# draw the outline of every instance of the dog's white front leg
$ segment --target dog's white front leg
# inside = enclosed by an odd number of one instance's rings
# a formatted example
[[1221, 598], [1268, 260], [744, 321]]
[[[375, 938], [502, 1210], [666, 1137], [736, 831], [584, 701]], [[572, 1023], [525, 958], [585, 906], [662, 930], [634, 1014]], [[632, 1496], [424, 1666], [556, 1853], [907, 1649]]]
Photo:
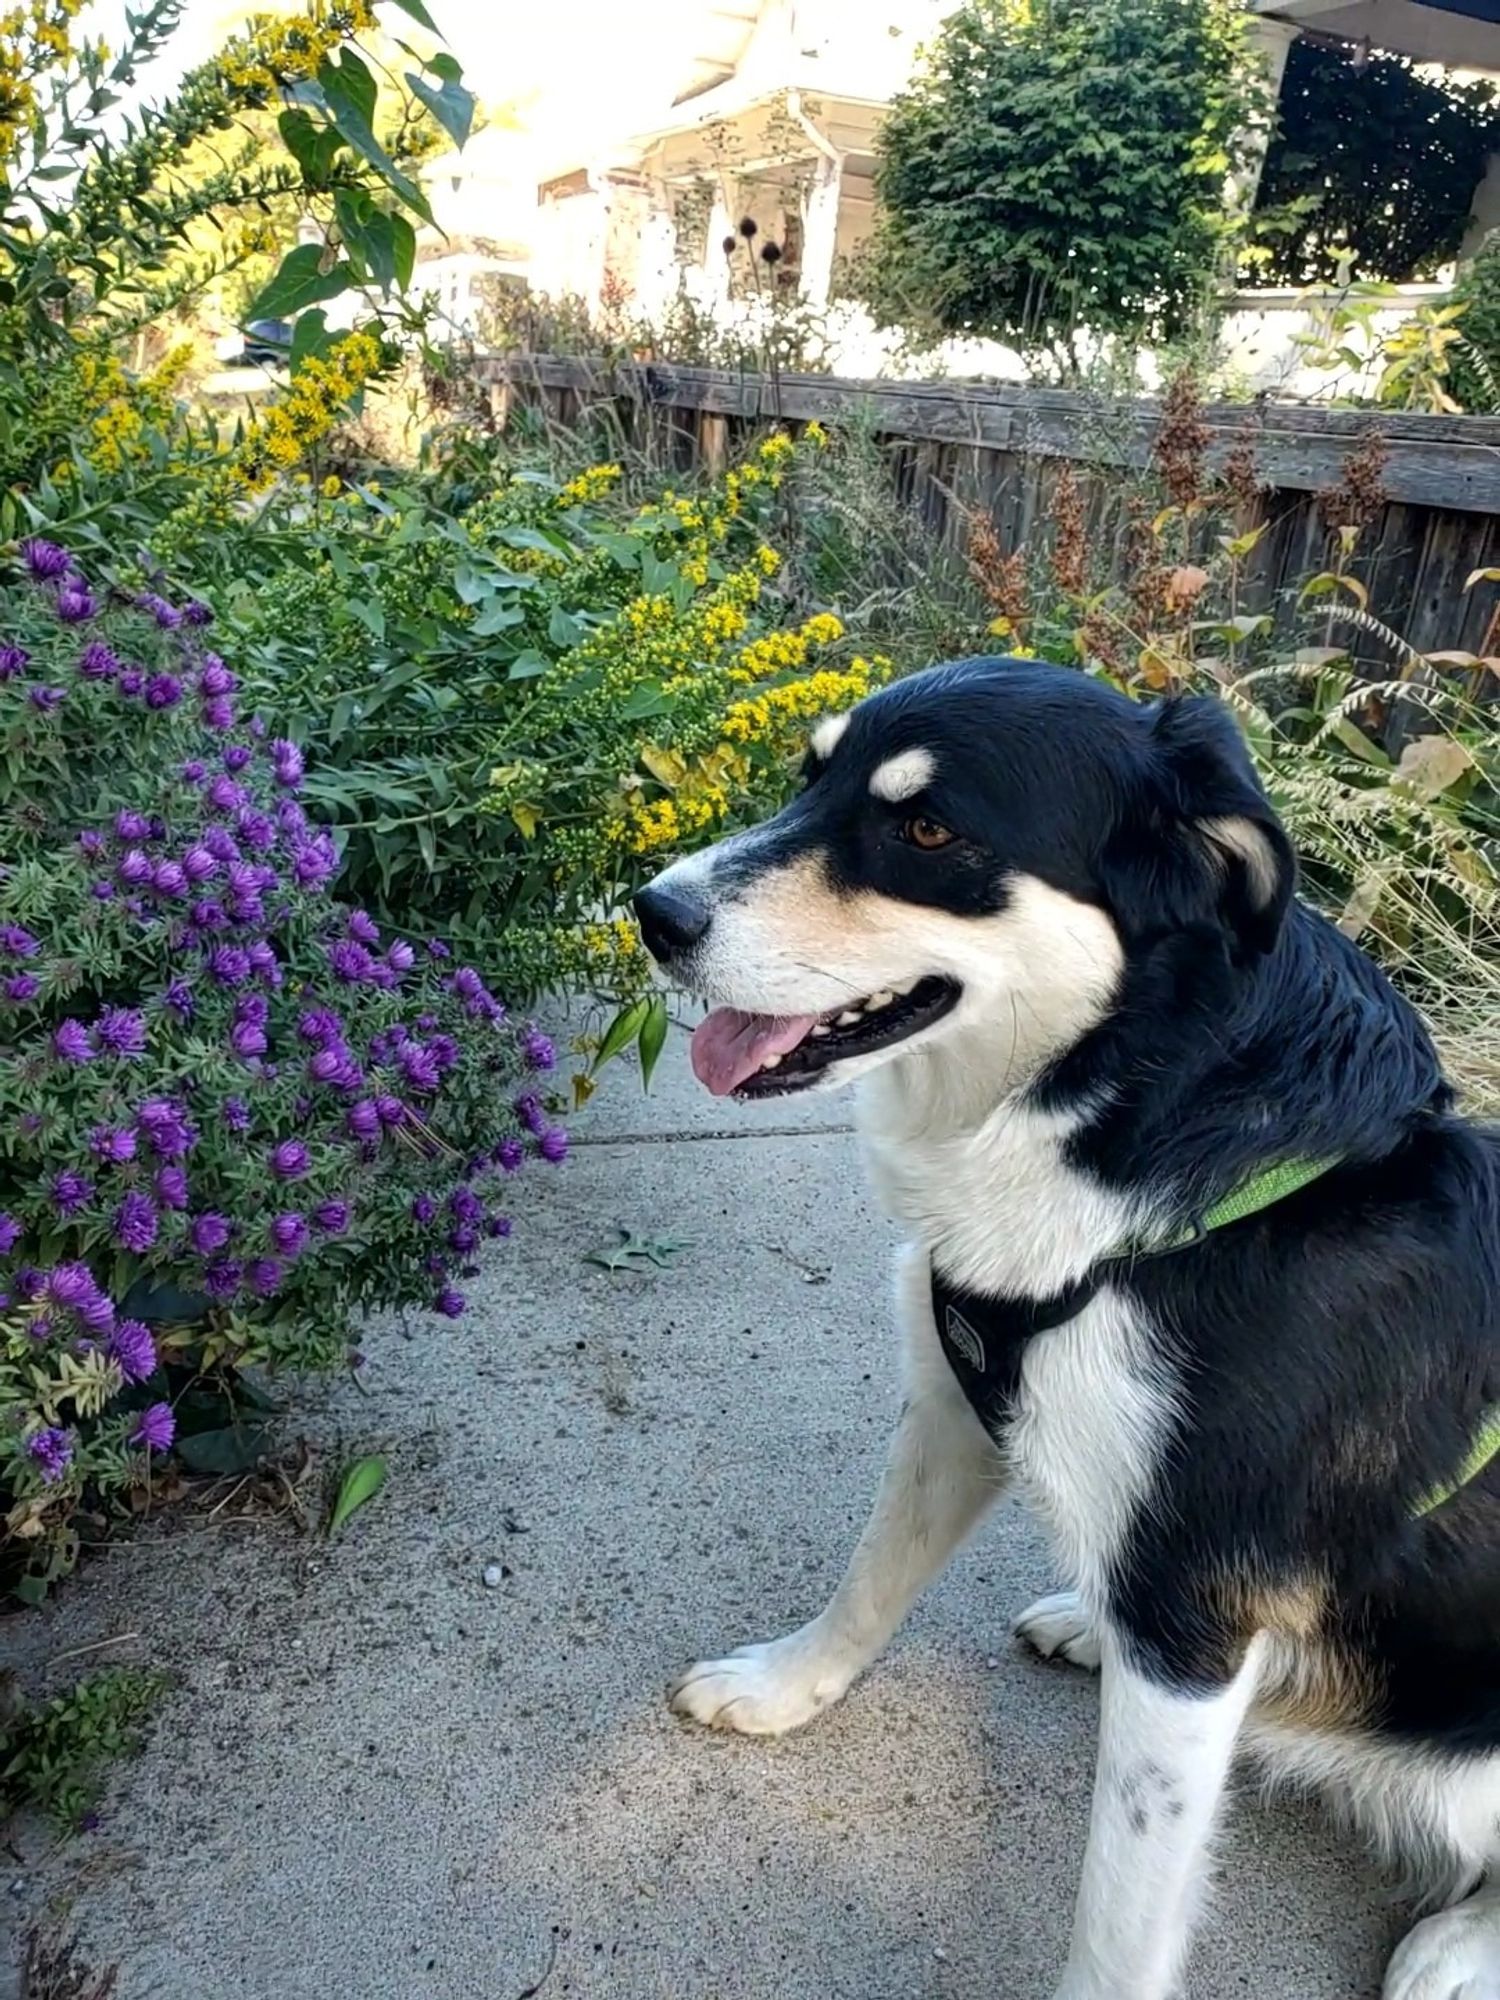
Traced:
[[1100, 1739], [1090, 1827], [1067, 1970], [1055, 2000], [1167, 2000], [1176, 1993], [1235, 1743], [1255, 1687], [1261, 1647], [1253, 1642], [1237, 1675], [1209, 1693], [1163, 1685], [1131, 1663], [1115, 1634], [1106, 1634], [1103, 1646]]
[[906, 1396], [874, 1509], [833, 1599], [819, 1616], [781, 1640], [742, 1647], [725, 1658], [701, 1662], [680, 1675], [670, 1691], [677, 1712], [710, 1725], [751, 1734], [779, 1734], [800, 1726], [842, 1696], [857, 1675], [879, 1655], [920, 1593], [937, 1576], [1005, 1484], [1002, 1458], [968, 1403], [940, 1347], [930, 1308], [926, 1259], [911, 1255], [901, 1270], [899, 1302], [906, 1348]]

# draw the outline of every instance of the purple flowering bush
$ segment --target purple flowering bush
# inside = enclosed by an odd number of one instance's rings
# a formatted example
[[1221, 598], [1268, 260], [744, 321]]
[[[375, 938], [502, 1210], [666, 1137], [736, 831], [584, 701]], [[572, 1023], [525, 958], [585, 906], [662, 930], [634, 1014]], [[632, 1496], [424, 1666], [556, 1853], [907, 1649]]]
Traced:
[[529, 1161], [560, 1162], [568, 1145], [541, 1092], [554, 1051], [535, 1027], [512, 1023], [477, 971], [454, 961], [442, 941], [401, 938], [334, 897], [338, 853], [301, 802], [302, 753], [240, 711], [235, 672], [213, 649], [206, 608], [95, 586], [55, 544], [29, 542], [0, 650], [0, 1541], [11, 1575], [31, 1597], [71, 1562], [76, 1507], [142, 1480], [175, 1437], [174, 1382], [247, 1364], [327, 1368], [347, 1356], [352, 1316], [363, 1307], [420, 1305], [456, 1318], [480, 1242], [508, 1235], [507, 1183]]

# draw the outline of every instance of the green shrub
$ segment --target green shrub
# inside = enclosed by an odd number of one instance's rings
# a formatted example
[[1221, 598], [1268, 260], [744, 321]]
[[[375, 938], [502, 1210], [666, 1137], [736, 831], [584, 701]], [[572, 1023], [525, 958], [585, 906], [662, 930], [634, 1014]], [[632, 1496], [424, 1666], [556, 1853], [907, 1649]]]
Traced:
[[1461, 267], [1452, 295], [1452, 304], [1463, 308], [1458, 327], [1461, 337], [1450, 358], [1447, 387], [1460, 406], [1466, 411], [1500, 413], [1500, 228], [1487, 234], [1474, 257]]
[[10, 588], [8, 642], [0, 650], [0, 822], [6, 829], [0, 892], [0, 1509], [0, 1551], [29, 1593], [72, 1560], [71, 1516], [81, 1500], [140, 1482], [175, 1432], [166, 1365], [329, 1367], [347, 1355], [353, 1316], [366, 1306], [422, 1304], [453, 1317], [464, 1309], [457, 1283], [484, 1235], [509, 1234], [500, 1191], [524, 1162], [566, 1154], [531, 1077], [554, 1062], [546, 1037], [509, 1021], [478, 970], [455, 961], [445, 940], [383, 934], [367, 911], [334, 902], [335, 843], [302, 804], [303, 752], [241, 710], [234, 672], [205, 642], [206, 606], [97, 592], [54, 543], [25, 544], [30, 583]]

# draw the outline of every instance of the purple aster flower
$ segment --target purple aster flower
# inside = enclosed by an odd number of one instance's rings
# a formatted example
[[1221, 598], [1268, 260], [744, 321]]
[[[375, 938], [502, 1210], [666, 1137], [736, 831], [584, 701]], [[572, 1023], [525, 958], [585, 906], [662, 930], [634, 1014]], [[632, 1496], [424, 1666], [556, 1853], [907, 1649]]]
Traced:
[[301, 1140], [289, 1139], [281, 1142], [273, 1148], [268, 1158], [268, 1165], [273, 1177], [284, 1180], [298, 1179], [307, 1172], [310, 1162], [310, 1154], [305, 1144]]
[[211, 607], [201, 600], [191, 599], [182, 606], [182, 616], [184, 623], [193, 628], [202, 629], [212, 624], [215, 615]]
[[187, 1175], [182, 1167], [175, 1165], [167, 1165], [158, 1170], [154, 1180], [154, 1190], [157, 1201], [163, 1209], [179, 1212], [187, 1209], [189, 1193]]
[[43, 713], [52, 713], [64, 702], [66, 691], [61, 688], [38, 685], [32, 687], [29, 692], [29, 699], [33, 706]]
[[492, 1155], [495, 1164], [507, 1173], [514, 1173], [520, 1170], [524, 1164], [525, 1152], [523, 1144], [519, 1139], [512, 1137], [500, 1141], [496, 1146]]
[[[266, 814], [256, 809], [245, 809], [236, 815], [236, 830], [243, 843], [254, 852], [267, 853], [275, 846], [277, 837], [275, 822]], [[261, 881], [255, 886], [262, 887], [269, 886]]]
[[114, 1306], [103, 1292], [96, 1289], [92, 1297], [85, 1300], [77, 1309], [77, 1317], [90, 1332], [98, 1336], [108, 1335], [114, 1324]]
[[275, 739], [270, 747], [276, 782], [287, 789], [294, 789], [302, 782], [304, 775], [304, 760], [302, 751], [295, 743], [287, 739]]
[[238, 685], [236, 677], [215, 652], [205, 653], [199, 679], [199, 692], [206, 697], [218, 697], [233, 693]]
[[222, 762], [226, 771], [230, 773], [238, 773], [246, 768], [252, 762], [254, 753], [248, 745], [237, 744], [229, 747], [223, 754]]
[[281, 799], [276, 806], [276, 820], [283, 833], [290, 836], [300, 836], [306, 834], [309, 824], [308, 816], [300, 804], [293, 799]]
[[373, 963], [369, 952], [364, 946], [350, 940], [337, 940], [329, 947], [328, 956], [330, 966], [336, 977], [347, 983], [355, 983], [367, 979]]
[[185, 783], [192, 785], [199, 785], [206, 775], [206, 767], [201, 759], [192, 758], [185, 761], [180, 768], [180, 774]]
[[206, 828], [202, 837], [202, 845], [221, 863], [228, 864], [238, 861], [240, 857], [240, 849], [228, 829], [218, 824]]
[[28, 959], [36, 956], [41, 948], [36, 937], [22, 926], [14, 924], [0, 925], [0, 954], [21, 959]]
[[466, 1300], [464, 1295], [453, 1286], [445, 1286], [438, 1294], [434, 1301], [434, 1310], [446, 1318], [455, 1319], [461, 1316], [466, 1309]]
[[512, 1232], [512, 1222], [508, 1215], [497, 1212], [490, 1217], [486, 1225], [487, 1234], [492, 1238], [499, 1239], [509, 1238]]
[[63, 623], [74, 624], [85, 622], [96, 613], [96, 602], [86, 584], [79, 580], [65, 582], [58, 592], [56, 603], [57, 616]]
[[212, 932], [228, 928], [229, 918], [223, 904], [215, 899], [204, 899], [193, 904], [188, 915], [188, 922], [194, 930]]
[[98, 1292], [97, 1284], [88, 1266], [80, 1262], [69, 1262], [56, 1266], [46, 1278], [45, 1295], [55, 1307], [65, 1311], [73, 1311], [94, 1299]]
[[426, 948], [429, 955], [434, 961], [441, 961], [449, 959], [451, 955], [450, 947], [442, 940], [435, 938], [428, 940]]
[[298, 1032], [300, 1038], [311, 1044], [320, 1045], [339, 1038], [343, 1029], [342, 1019], [334, 1010], [321, 1006], [306, 1009], [299, 1015]]
[[297, 1212], [286, 1212], [276, 1216], [271, 1223], [270, 1234], [273, 1245], [278, 1252], [288, 1258], [296, 1258], [306, 1246], [308, 1235], [308, 1225], [305, 1216]]
[[101, 1124], [94, 1127], [90, 1134], [90, 1149], [97, 1159], [108, 1166], [124, 1164], [134, 1159], [136, 1151], [136, 1133], [131, 1128], [113, 1128]]
[[281, 1263], [273, 1258], [252, 1259], [246, 1266], [245, 1277], [250, 1289], [260, 1296], [269, 1297], [274, 1295], [283, 1282], [283, 1269]]
[[434, 1051], [414, 1042], [407, 1042], [399, 1052], [398, 1063], [408, 1087], [416, 1091], [431, 1092], [439, 1088], [442, 1074], [440, 1063]]
[[108, 844], [106, 839], [99, 831], [85, 829], [78, 834], [78, 847], [84, 858], [91, 861], [99, 860], [106, 852]]
[[362, 945], [373, 947], [380, 943], [380, 932], [377, 924], [367, 911], [356, 909], [349, 912], [346, 924], [347, 934]]
[[472, 1000], [480, 998], [486, 991], [483, 980], [477, 971], [470, 967], [461, 967], [453, 974], [451, 982], [452, 989], [461, 999]]
[[140, 1191], [133, 1190], [125, 1195], [115, 1215], [114, 1224], [115, 1241], [123, 1248], [137, 1254], [145, 1253], [155, 1243], [158, 1231], [158, 1217], [156, 1209], [150, 1198]]
[[249, 980], [251, 971], [248, 953], [238, 945], [225, 944], [213, 947], [207, 955], [207, 969], [216, 983], [227, 988], [236, 988], [244, 985]]
[[483, 1212], [482, 1202], [472, 1189], [461, 1187], [453, 1192], [449, 1201], [449, 1209], [455, 1220], [460, 1223], [471, 1224], [479, 1222]]
[[[336, 874], [337, 862], [330, 844], [316, 839], [298, 849], [293, 859], [293, 876], [298, 885], [307, 889], [322, 888]], [[350, 946], [349, 949], [359, 950], [363, 947]]]
[[227, 1129], [239, 1135], [249, 1131], [251, 1121], [250, 1109], [243, 1098], [232, 1096], [225, 1100], [221, 1108], [221, 1116]]
[[335, 1236], [343, 1234], [348, 1228], [350, 1217], [350, 1206], [345, 1200], [334, 1198], [320, 1203], [313, 1211], [312, 1220], [317, 1229], [325, 1235]]
[[201, 718], [205, 727], [224, 731], [235, 726], [235, 713], [232, 700], [228, 696], [211, 698], [202, 703]]
[[31, 1302], [40, 1294], [44, 1281], [44, 1273], [36, 1267], [28, 1265], [18, 1268], [13, 1283], [14, 1294], [17, 1300], [23, 1303]]
[[242, 1278], [242, 1266], [238, 1261], [231, 1259], [215, 1258], [205, 1266], [203, 1274], [204, 1289], [211, 1297], [222, 1300], [232, 1297], [238, 1289]]
[[393, 971], [400, 975], [410, 971], [415, 963], [415, 954], [410, 944], [403, 940], [397, 940], [392, 943], [386, 953], [386, 961]]
[[566, 1133], [561, 1127], [552, 1127], [542, 1132], [538, 1138], [537, 1150], [542, 1158], [553, 1164], [560, 1164], [566, 1159], [569, 1149], [569, 1141]]
[[337, 1085], [353, 1068], [351, 1054], [343, 1044], [334, 1042], [316, 1050], [307, 1063], [306, 1072], [308, 1080], [316, 1084]]
[[21, 542], [20, 549], [30, 574], [38, 580], [54, 579], [67, 573], [70, 567], [70, 558], [65, 550], [51, 541], [38, 537], [29, 537]]
[[164, 630], [175, 630], [183, 623], [183, 613], [165, 599], [153, 594], [149, 594], [137, 600], [141, 607], [149, 610], [158, 626]]
[[100, 1050], [119, 1056], [134, 1057], [144, 1055], [147, 1045], [147, 1027], [145, 1017], [139, 1010], [116, 1007], [104, 1009], [95, 1023], [95, 1037]]
[[534, 1135], [540, 1135], [545, 1128], [545, 1113], [540, 1100], [535, 1092], [526, 1092], [516, 1098], [514, 1105], [515, 1112], [523, 1127]]
[[129, 1441], [133, 1446], [150, 1451], [164, 1452], [171, 1447], [175, 1434], [175, 1416], [169, 1403], [160, 1400], [141, 1412], [136, 1425], [130, 1435]]
[[97, 681], [112, 679], [120, 671], [122, 663], [110, 647], [102, 642], [94, 641], [85, 646], [78, 659], [78, 671], [85, 678]]
[[147, 1326], [139, 1320], [127, 1319], [119, 1322], [110, 1337], [107, 1350], [127, 1383], [139, 1383], [149, 1378], [157, 1367], [157, 1352], [154, 1338]]
[[69, 1017], [59, 1024], [52, 1037], [54, 1051], [58, 1057], [70, 1062], [81, 1064], [93, 1060], [93, 1051], [86, 1027], [75, 1018]]
[[53, 1484], [62, 1478], [73, 1456], [73, 1440], [69, 1432], [60, 1428], [50, 1427], [34, 1433], [27, 1441], [26, 1447], [28, 1455], [36, 1465], [44, 1483]]
[[145, 676], [141, 669], [128, 665], [120, 674], [117, 684], [120, 692], [127, 697], [133, 697], [140, 694], [144, 686]]
[[147, 707], [160, 711], [173, 707], [181, 700], [183, 691], [181, 680], [169, 673], [164, 672], [154, 675], [148, 680], [145, 692]]
[[205, 795], [209, 807], [216, 812], [236, 812], [247, 804], [248, 796], [243, 787], [226, 774], [214, 775], [207, 785]]
[[382, 1127], [395, 1128], [405, 1121], [407, 1114], [406, 1107], [400, 1098], [390, 1093], [383, 1093], [375, 1099], [375, 1109]]
[[478, 1245], [478, 1233], [476, 1228], [469, 1224], [462, 1224], [450, 1231], [448, 1239], [449, 1245], [457, 1254], [470, 1254]]
[[264, 1056], [268, 1049], [268, 1039], [264, 1028], [257, 1020], [240, 1020], [233, 1025], [230, 1038], [231, 1047], [235, 1055], [246, 1061]]
[[151, 861], [141, 849], [132, 847], [123, 854], [117, 868], [119, 878], [127, 887], [139, 887], [151, 880], [153, 872]]
[[457, 1042], [446, 1033], [436, 1033], [430, 1039], [428, 1047], [441, 1072], [446, 1075], [459, 1064], [461, 1052]]
[[5, 981], [3, 990], [7, 1001], [13, 1004], [21, 1004], [33, 1000], [40, 991], [40, 981], [35, 974], [28, 973], [11, 974]]
[[56, 1174], [51, 1184], [51, 1198], [60, 1216], [69, 1219], [86, 1206], [93, 1194], [93, 1184], [86, 1174], [74, 1169], [68, 1169]]
[[532, 1025], [522, 1035], [520, 1044], [523, 1057], [531, 1069], [538, 1071], [550, 1071], [555, 1067], [556, 1059], [555, 1046], [551, 1039]]
[[269, 1002], [265, 995], [255, 990], [238, 993], [234, 1005], [235, 1020], [249, 1021], [265, 1027], [269, 1015]]
[[230, 1241], [232, 1226], [228, 1218], [216, 1211], [206, 1211], [194, 1217], [189, 1225], [188, 1238], [194, 1253], [206, 1257], [220, 1250]]
[[157, 863], [152, 876], [152, 887], [158, 895], [175, 898], [185, 895], [189, 887], [188, 877], [180, 864], [173, 860], [167, 859]]
[[376, 1105], [368, 1099], [361, 1099], [349, 1107], [345, 1121], [347, 1131], [352, 1138], [365, 1143], [376, 1141], [381, 1137], [381, 1124]]
[[169, 984], [163, 999], [163, 1005], [184, 1022], [190, 1021], [194, 1017], [196, 1005], [192, 989], [188, 982], [180, 978], [174, 978]]
[[213, 877], [219, 871], [220, 863], [204, 844], [195, 844], [187, 849], [182, 858], [182, 867], [187, 880], [195, 886]]
[[0, 1211], [0, 1255], [8, 1255], [20, 1239], [22, 1232], [21, 1224], [13, 1215]]
[[413, 1219], [421, 1226], [429, 1226], [437, 1215], [437, 1203], [430, 1195], [422, 1194], [413, 1199], [411, 1210]]
[[0, 646], [0, 683], [8, 681], [20, 675], [29, 663], [30, 655], [25, 648], [10, 644]]

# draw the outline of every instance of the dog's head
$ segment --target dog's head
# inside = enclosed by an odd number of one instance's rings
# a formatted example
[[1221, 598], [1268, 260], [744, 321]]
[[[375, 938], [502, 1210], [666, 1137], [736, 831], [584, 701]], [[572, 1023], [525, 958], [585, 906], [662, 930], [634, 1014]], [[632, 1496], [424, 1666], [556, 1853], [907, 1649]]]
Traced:
[[756, 1098], [854, 1078], [942, 1039], [977, 1033], [1001, 1042], [1012, 1072], [1052, 1059], [1107, 1016], [1132, 958], [1189, 929], [1225, 964], [1241, 966], [1273, 947], [1294, 883], [1294, 860], [1227, 710], [1211, 697], [1142, 706], [1080, 673], [1028, 662], [982, 659], [935, 668], [876, 694], [847, 716], [827, 717], [812, 729], [802, 792], [769, 822], [671, 866], [635, 899], [645, 941], [669, 977], [715, 1005], [694, 1036], [694, 1068], [714, 1092]]

